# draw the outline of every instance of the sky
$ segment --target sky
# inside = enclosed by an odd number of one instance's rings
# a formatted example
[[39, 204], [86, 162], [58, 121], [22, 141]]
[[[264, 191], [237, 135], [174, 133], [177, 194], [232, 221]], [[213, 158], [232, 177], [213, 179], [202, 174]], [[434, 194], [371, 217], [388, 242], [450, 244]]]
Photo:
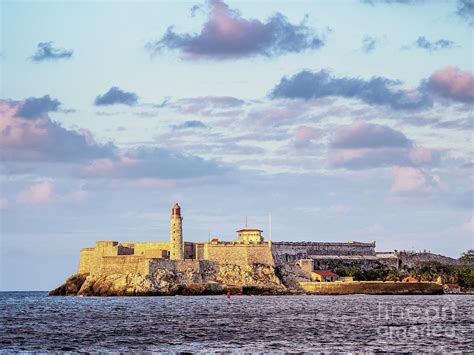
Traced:
[[474, 7], [472, 0], [222, 1], [18, 1], [0, 0], [0, 290], [50, 290], [76, 271], [81, 247], [92, 247], [97, 240], [138, 241], [168, 241], [171, 206], [175, 201], [182, 205], [184, 236], [186, 241], [205, 241], [214, 236], [222, 240], [235, 240], [235, 231], [245, 226], [263, 229], [267, 240], [271, 213], [273, 241], [376, 241], [377, 251], [424, 250], [454, 257], [473, 247], [474, 225], [473, 200], [473, 119], [474, 97], [473, 51]]

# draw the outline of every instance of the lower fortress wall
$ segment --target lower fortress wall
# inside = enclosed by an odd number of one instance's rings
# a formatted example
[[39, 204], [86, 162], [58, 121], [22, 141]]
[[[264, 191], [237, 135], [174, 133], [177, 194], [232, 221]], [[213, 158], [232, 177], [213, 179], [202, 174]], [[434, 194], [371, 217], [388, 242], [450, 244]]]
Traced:
[[149, 270], [149, 259], [143, 256], [138, 256], [133, 255], [129, 256], [108, 256], [101, 258], [101, 261], [91, 270], [91, 274], [109, 274], [107, 275], [120, 274], [135, 273], [145, 275], [147, 275]]
[[94, 252], [94, 248], [88, 248], [88, 250], [82, 250], [80, 263], [78, 273], [89, 273], [92, 275], [106, 275], [134, 273], [144, 275], [150, 275], [158, 269], [164, 269], [179, 272], [190, 272], [199, 273], [215, 263], [214, 261], [204, 260], [172, 260], [161, 258], [150, 258], [146, 256], [147, 250], [144, 255], [126, 255], [98, 257]]
[[381, 282], [376, 281], [372, 282], [300, 282], [300, 285], [306, 293], [310, 294], [333, 295], [356, 294], [443, 294], [443, 289], [442, 285], [436, 283], [428, 282], [405, 283], [403, 282]]

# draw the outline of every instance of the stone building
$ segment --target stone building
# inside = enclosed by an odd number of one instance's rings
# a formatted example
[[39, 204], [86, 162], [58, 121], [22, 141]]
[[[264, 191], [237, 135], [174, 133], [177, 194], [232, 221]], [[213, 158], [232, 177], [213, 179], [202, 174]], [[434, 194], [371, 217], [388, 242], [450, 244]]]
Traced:
[[245, 243], [259, 243], [264, 241], [262, 234], [263, 231], [258, 229], [242, 229], [237, 231], [237, 241]]

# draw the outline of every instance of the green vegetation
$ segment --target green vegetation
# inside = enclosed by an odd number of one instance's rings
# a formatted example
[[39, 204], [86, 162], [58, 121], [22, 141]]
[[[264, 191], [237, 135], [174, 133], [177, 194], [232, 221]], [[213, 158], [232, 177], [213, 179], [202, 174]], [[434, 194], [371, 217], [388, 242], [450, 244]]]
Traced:
[[447, 266], [437, 262], [425, 262], [413, 268], [403, 268], [399, 269], [391, 268], [382, 265], [368, 270], [363, 270], [362, 268], [353, 266], [343, 266], [336, 268], [335, 272], [340, 276], [352, 276], [357, 281], [401, 281], [406, 277], [410, 276], [420, 281], [427, 281], [436, 282], [441, 281], [444, 283], [456, 283], [465, 289], [474, 289], [474, 265]]
[[371, 269], [365, 270], [359, 267], [355, 266], [342, 266], [338, 267], [335, 271], [338, 275], [344, 277], [351, 276], [357, 281], [376, 281], [385, 280], [391, 272], [391, 269], [383, 265], [380, 265]]
[[445, 283], [458, 283], [462, 288], [474, 289], [474, 265], [447, 266], [434, 262], [426, 263], [421, 265], [412, 272], [413, 276], [422, 281], [437, 281], [439, 277]]

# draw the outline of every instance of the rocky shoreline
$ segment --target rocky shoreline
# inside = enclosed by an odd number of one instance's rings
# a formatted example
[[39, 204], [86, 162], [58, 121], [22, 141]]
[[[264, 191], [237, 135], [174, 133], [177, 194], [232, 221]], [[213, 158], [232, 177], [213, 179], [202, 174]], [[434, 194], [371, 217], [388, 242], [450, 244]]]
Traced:
[[302, 292], [298, 282], [294, 282], [295, 288], [288, 288], [277, 275], [278, 271], [272, 266], [257, 264], [249, 266], [242, 266], [230, 264], [216, 266], [198, 274], [192, 270], [181, 272], [164, 269], [158, 269], [152, 274], [144, 276], [138, 273], [102, 274], [76, 274], [71, 276], [59, 287], [49, 292], [49, 296], [153, 296], [186, 295], [208, 295], [223, 294], [229, 291], [234, 294], [263, 295], [290, 294]]
[[137, 272], [110, 274], [93, 274], [85, 273], [72, 275], [59, 287], [49, 292], [49, 296], [134, 296], [211, 295], [224, 294], [229, 291], [234, 295], [280, 295], [307, 294], [325, 294], [330, 295], [357, 294], [442, 294], [442, 286], [435, 283], [422, 283], [414, 284], [398, 282], [377, 282], [331, 283], [317, 284], [309, 282], [307, 275], [297, 266], [290, 264], [281, 264], [274, 267], [261, 264], [242, 266], [231, 264], [216, 264], [200, 272], [190, 269], [179, 271], [162, 268], [157, 269], [152, 273], [145, 276]]

